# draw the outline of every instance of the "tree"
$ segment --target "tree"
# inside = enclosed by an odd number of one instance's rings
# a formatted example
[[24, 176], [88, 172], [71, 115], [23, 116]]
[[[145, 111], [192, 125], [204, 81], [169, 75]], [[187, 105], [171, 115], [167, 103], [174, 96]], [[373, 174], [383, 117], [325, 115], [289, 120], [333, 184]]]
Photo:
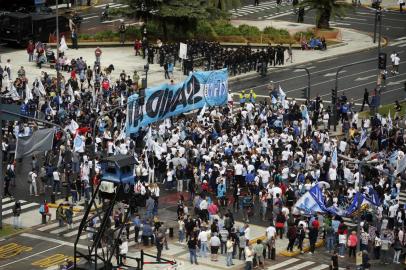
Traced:
[[333, 18], [343, 18], [351, 7], [352, 6], [342, 0], [341, 1], [333, 0], [305, 0], [299, 5], [310, 10], [315, 10], [316, 14], [316, 28], [326, 29], [330, 28], [330, 20]]

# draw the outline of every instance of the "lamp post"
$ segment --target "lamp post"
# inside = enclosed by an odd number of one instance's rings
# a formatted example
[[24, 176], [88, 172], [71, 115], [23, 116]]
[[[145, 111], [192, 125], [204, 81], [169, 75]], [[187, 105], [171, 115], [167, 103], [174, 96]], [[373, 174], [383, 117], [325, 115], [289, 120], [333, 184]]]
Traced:
[[145, 79], [145, 81], [146, 82], [142, 83], [142, 88], [147, 88], [147, 80], [149, 68], [149, 63], [145, 64], [147, 65], [144, 65]]
[[58, 4], [59, 0], [56, 0], [56, 44], [57, 52], [56, 61], [57, 61], [55, 64], [57, 75], [57, 90], [60, 90], [60, 78], [59, 69], [60, 67], [58, 66], [59, 54], [59, 9]]

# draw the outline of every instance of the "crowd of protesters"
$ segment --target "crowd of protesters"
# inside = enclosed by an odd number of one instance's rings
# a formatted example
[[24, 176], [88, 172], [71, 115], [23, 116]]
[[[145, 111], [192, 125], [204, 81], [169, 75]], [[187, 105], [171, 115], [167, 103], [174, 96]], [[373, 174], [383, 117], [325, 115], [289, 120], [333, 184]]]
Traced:
[[[83, 197], [89, 200], [92, 193], [92, 184], [97, 185], [101, 178], [99, 160], [103, 157], [119, 154], [134, 156], [137, 162], [134, 171], [135, 182], [134, 193], [141, 198], [139, 213], [133, 209], [128, 227], [134, 226], [135, 242], [141, 240], [146, 245], [153, 243], [157, 248], [157, 256], [159, 261], [163, 247], [167, 245], [166, 230], [158, 216], [160, 189], [187, 193], [179, 198], [177, 213], [179, 242], [186, 241], [192, 263], [198, 263], [197, 256], [207, 257], [209, 246], [212, 261], [218, 260], [218, 252], [226, 254], [226, 265], [232, 265], [234, 259], [245, 259], [247, 269], [252, 269], [253, 265], [264, 266], [265, 257], [274, 257], [277, 238], [287, 237], [289, 241], [286, 249], [292, 251], [296, 245], [302, 251], [305, 237], [309, 239], [310, 252], [314, 252], [317, 240], [324, 237], [327, 251], [338, 250], [338, 256], [354, 256], [359, 240], [367, 263], [369, 257], [399, 264], [402, 247], [406, 243], [404, 235], [404, 206], [399, 203], [402, 172], [393, 176], [397, 165], [403, 159], [405, 150], [403, 129], [406, 121], [399, 112], [394, 118], [376, 115], [369, 119], [359, 119], [355, 107], [344, 98], [341, 106], [349, 105], [340, 112], [344, 134], [338, 137], [330, 135], [331, 112], [319, 96], [304, 104], [286, 99], [282, 91], [271, 82], [269, 86], [270, 98], [259, 100], [252, 94], [247, 99], [244, 93], [238, 104], [230, 99], [227, 106], [188, 116], [182, 115], [153, 124], [149, 136], [146, 128], [128, 138], [124, 131], [126, 113], [124, 105], [127, 97], [138, 90], [139, 75], [122, 71], [117, 79], [112, 77], [113, 64], [101, 69], [102, 51], [99, 47], [95, 51], [96, 62], [90, 66], [86, 61], [92, 60], [79, 58], [68, 62], [68, 68], [58, 60], [57, 66], [61, 71], [59, 78], [50, 77], [45, 71], [35, 82], [29, 82], [25, 77], [24, 67], [19, 68], [15, 82], [2, 87], [3, 101], [21, 105], [21, 111], [32, 117], [38, 117], [59, 125], [65, 130], [56, 131], [53, 150], [43, 156], [32, 158], [29, 186], [38, 185], [29, 189], [33, 196], [44, 192], [47, 188], [70, 197], [73, 205]], [[370, 188], [374, 189], [382, 202], [380, 207], [360, 210], [356, 218], [361, 219], [362, 232], [360, 236], [341, 217], [322, 214], [304, 215], [294, 207], [296, 201], [314, 185], [327, 182], [321, 186], [326, 205], [345, 208], [351, 203], [357, 191], [368, 195]], [[229, 62], [226, 51], [216, 43], [189, 42], [191, 59], [200, 55], [221, 61], [215, 68], [228, 67], [232, 72], [242, 64], [248, 71], [258, 68], [258, 56], [263, 55], [267, 64], [278, 64], [274, 49], [254, 53], [246, 47], [233, 52], [242, 62]], [[5, 182], [5, 195], [11, 195], [15, 162], [13, 158], [16, 137], [28, 135], [38, 127], [31, 121], [22, 120], [17, 123], [8, 122], [5, 128], [2, 149], [7, 167]], [[252, 243], [250, 224], [257, 218], [267, 223], [266, 240]], [[72, 209], [66, 211], [61, 204], [56, 216], [61, 227], [67, 222], [71, 227]], [[129, 231], [126, 237], [122, 237], [117, 260], [124, 263], [128, 247]], [[379, 164], [362, 168], [361, 174], [355, 161], [363, 159], [379, 160]], [[161, 45], [157, 55], [173, 55], [176, 59], [175, 46]], [[112, 220], [117, 226], [123, 221], [124, 208], [114, 212]], [[5, 70], [9, 79], [13, 78], [14, 72], [9, 59]], [[78, 135], [83, 143], [78, 146], [73, 142]], [[235, 222], [236, 217], [246, 223], [239, 227]], [[332, 160], [334, 150], [340, 155], [337, 161]], [[365, 131], [368, 135], [367, 141], [362, 141], [361, 136]], [[106, 114], [113, 107], [122, 108]], [[99, 115], [106, 113], [104, 117], [95, 122]], [[91, 171], [95, 159], [95, 174]], [[93, 238], [96, 233], [89, 233], [89, 239]], [[96, 136], [91, 136], [94, 127]], [[61, 54], [58, 59], [67, 57]]]

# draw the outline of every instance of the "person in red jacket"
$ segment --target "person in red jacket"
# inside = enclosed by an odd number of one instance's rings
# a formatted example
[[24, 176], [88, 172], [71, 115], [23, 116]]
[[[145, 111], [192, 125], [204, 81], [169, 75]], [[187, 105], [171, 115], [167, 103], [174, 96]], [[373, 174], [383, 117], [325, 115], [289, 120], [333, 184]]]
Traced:
[[29, 62], [32, 62], [33, 61], [33, 57], [35, 49], [35, 45], [32, 40], [30, 40], [27, 46], [27, 52], [29, 56]]
[[320, 224], [318, 220], [318, 216], [317, 218], [316, 216], [312, 223], [312, 225], [311, 223], [312, 227], [318, 230], [320, 226]]
[[142, 45], [140, 40], [136, 39], [134, 44], [135, 56], [140, 55], [140, 50]]

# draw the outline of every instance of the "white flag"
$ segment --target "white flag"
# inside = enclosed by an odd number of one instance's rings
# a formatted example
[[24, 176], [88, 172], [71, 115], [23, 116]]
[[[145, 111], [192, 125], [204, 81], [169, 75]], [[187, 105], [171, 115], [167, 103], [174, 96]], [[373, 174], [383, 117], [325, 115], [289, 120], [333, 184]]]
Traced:
[[59, 50], [62, 52], [66, 51], [67, 49], [68, 51], [68, 47], [66, 43], [65, 38], [66, 37], [62, 36], [60, 41], [60, 45]]
[[28, 85], [29, 84], [26, 84], [25, 95], [25, 101], [28, 102], [28, 101], [33, 99], [32, 91], [31, 90]]
[[20, 98], [20, 97], [12, 81], [10, 79], [9, 84], [9, 89], [10, 95], [13, 100], [19, 100]]
[[281, 104], [283, 108], [286, 108], [286, 95], [284, 91], [283, 90], [279, 84], [279, 92]]
[[75, 100], [75, 98], [73, 90], [70, 84], [68, 84], [68, 94], [71, 96], [70, 101], [71, 105]]
[[66, 129], [70, 131], [73, 134], [75, 134], [77, 129], [79, 128], [79, 126], [76, 121], [72, 119], [70, 123], [70, 125], [68, 125]]
[[392, 129], [393, 125], [393, 123], [391, 117], [390, 111], [389, 109], [388, 118], [388, 122], [387, 120], [388, 126], [389, 127], [387, 128]]
[[206, 109], [207, 106], [206, 105], [205, 103], [202, 109], [199, 114], [199, 117], [202, 118], [204, 116]]
[[45, 96], [46, 94], [45, 88], [41, 80], [39, 79], [37, 79], [38, 83], [38, 90], [41, 95]]
[[361, 149], [361, 148], [364, 144], [366, 141], [368, 137], [368, 135], [366, 129], [363, 129], [361, 135], [361, 137], [359, 143], [357, 147], [358, 150]]
[[400, 160], [398, 160], [398, 163], [395, 171], [394, 172], [394, 176], [396, 176], [398, 174], [403, 172], [406, 168], [406, 155]]

